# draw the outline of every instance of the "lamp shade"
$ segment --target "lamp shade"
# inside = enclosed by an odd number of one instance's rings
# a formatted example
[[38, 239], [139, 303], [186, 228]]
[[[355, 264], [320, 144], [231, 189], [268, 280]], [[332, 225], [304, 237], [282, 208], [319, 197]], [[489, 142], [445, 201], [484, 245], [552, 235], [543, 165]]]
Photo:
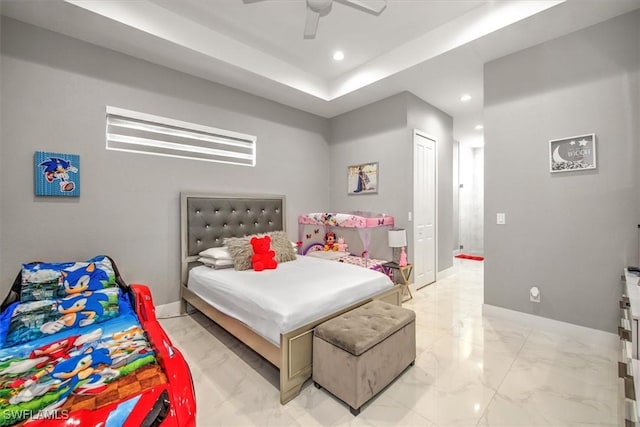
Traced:
[[406, 230], [404, 229], [393, 229], [388, 231], [389, 246], [395, 248], [399, 247], [403, 247], [407, 245]]

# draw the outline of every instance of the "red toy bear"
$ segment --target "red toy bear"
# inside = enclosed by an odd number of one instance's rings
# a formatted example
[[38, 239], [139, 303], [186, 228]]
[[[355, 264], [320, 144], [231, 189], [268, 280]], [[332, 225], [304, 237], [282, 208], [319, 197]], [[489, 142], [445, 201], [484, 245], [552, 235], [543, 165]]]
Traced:
[[277, 266], [277, 262], [274, 258], [276, 253], [270, 248], [271, 243], [271, 239], [268, 235], [261, 238], [253, 237], [250, 241], [253, 248], [254, 255], [252, 255], [252, 266], [255, 271], [261, 271], [265, 269], [275, 269]]

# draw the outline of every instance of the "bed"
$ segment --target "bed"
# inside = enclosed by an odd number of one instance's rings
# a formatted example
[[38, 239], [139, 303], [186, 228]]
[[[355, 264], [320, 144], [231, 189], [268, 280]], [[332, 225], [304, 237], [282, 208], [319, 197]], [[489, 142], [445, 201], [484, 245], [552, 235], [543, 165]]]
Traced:
[[195, 398], [188, 366], [179, 351], [175, 349], [155, 318], [151, 294], [146, 286], [125, 284], [112, 260], [105, 256], [99, 256], [85, 262], [51, 263], [36, 262], [24, 264], [2, 306], [0, 323], [0, 427], [23, 422], [33, 426], [90, 425], [195, 425]]
[[[325, 234], [335, 228], [348, 228], [357, 230], [363, 245], [363, 252], [361, 257], [352, 254], [341, 261], [381, 271], [387, 273], [381, 265], [388, 261], [382, 260], [374, 260], [373, 265], [370, 265], [369, 247], [371, 242], [371, 231], [376, 228], [383, 227], [394, 228], [394, 217], [389, 215], [360, 211], [349, 213], [333, 213], [321, 212], [302, 214], [298, 216], [298, 241], [301, 246], [301, 253], [305, 255], [314, 251], [323, 246], [322, 241]], [[323, 232], [319, 233], [322, 228]]]
[[[397, 305], [401, 305], [399, 290], [391, 284], [378, 289], [374, 286], [363, 294], [345, 297], [344, 293], [338, 295], [339, 300], [332, 306], [331, 302], [323, 302], [329, 309], [306, 318], [279, 325], [280, 330], [275, 334], [250, 325], [250, 321], [234, 310], [222, 306], [220, 294], [206, 294], [203, 290], [204, 285], [197, 280], [188, 281], [190, 276], [202, 278], [203, 273], [211, 273], [212, 269], [203, 266], [197, 261], [199, 253], [206, 249], [222, 246], [225, 238], [285, 230], [285, 196], [275, 195], [183, 194], [181, 196], [181, 295], [185, 312], [187, 303], [196, 308], [266, 359], [280, 370], [280, 401], [284, 405], [299, 393], [304, 383], [311, 376], [313, 328], [325, 321], [375, 299], [379, 299]], [[318, 275], [300, 273], [309, 266], [303, 263], [324, 263], [321, 268], [335, 264], [343, 273], [358, 270], [372, 274], [379, 280], [389, 280], [377, 272], [323, 260], [299, 259], [295, 261], [280, 264], [276, 270], [265, 272], [247, 272], [241, 276], [263, 274], [264, 280], [273, 273], [285, 273], [289, 270], [298, 270], [289, 289], [282, 289], [277, 292], [295, 292], [296, 283], [301, 290], [303, 282], [309, 286], [309, 278]], [[233, 277], [243, 272], [216, 270], [217, 276], [223, 276], [233, 284]], [[276, 306], [287, 307], [282, 296], [270, 296]], [[248, 303], [236, 302], [236, 309]], [[287, 299], [294, 298], [292, 293], [287, 295]], [[283, 280], [276, 277], [274, 281]]]

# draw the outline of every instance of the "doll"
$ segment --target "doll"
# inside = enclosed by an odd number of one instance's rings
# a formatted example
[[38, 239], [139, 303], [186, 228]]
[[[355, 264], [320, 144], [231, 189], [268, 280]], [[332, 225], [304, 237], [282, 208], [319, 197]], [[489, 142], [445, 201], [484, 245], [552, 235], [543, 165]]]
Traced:
[[337, 250], [341, 252], [346, 252], [348, 251], [348, 247], [346, 243], [345, 242], [343, 237], [339, 237], [337, 240]]
[[337, 251], [338, 247], [334, 240], [336, 240], [335, 233], [331, 232], [327, 232], [325, 235], [325, 240], [324, 251]]

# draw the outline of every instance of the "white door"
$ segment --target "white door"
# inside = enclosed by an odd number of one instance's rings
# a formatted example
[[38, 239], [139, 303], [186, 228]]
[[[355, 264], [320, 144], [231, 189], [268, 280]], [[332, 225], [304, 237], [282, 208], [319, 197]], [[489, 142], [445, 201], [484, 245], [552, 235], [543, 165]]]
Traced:
[[414, 268], [414, 282], [417, 288], [427, 285], [435, 281], [436, 277], [436, 151], [436, 144], [435, 140], [416, 130], [414, 134], [414, 216], [413, 220], [414, 228], [414, 256], [413, 260]]

